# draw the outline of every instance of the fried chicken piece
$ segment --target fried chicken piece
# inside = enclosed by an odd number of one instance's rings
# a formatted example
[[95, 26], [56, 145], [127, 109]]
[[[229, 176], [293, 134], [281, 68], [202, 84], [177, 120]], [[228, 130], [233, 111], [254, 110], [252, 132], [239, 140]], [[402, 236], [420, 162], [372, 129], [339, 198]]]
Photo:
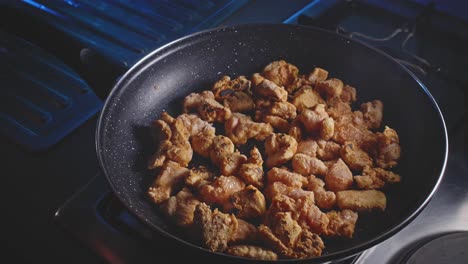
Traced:
[[268, 171], [267, 176], [267, 180], [269, 184], [276, 182], [281, 182], [288, 186], [297, 188], [301, 188], [304, 184], [307, 184], [307, 179], [303, 176], [297, 173], [291, 172], [287, 170], [282, 168], [275, 167]]
[[[280, 132], [284, 133], [288, 131], [290, 127], [289, 122], [285, 119], [281, 117], [272, 115], [264, 115], [260, 112], [262, 111], [257, 111], [256, 114], [256, 120], [269, 124], [275, 129]], [[257, 112], [259, 116], [257, 117]]]
[[296, 192], [289, 192], [286, 194], [281, 194], [274, 197], [267, 211], [265, 221], [266, 225], [270, 223], [272, 217], [279, 212], [290, 212], [293, 219], [297, 221], [300, 226], [315, 233], [320, 234], [324, 231], [328, 223], [328, 219], [324, 213], [315, 205], [313, 192], [296, 189]]
[[289, 119], [287, 120], [295, 119], [297, 115], [296, 111], [296, 107], [292, 104], [288, 102], [274, 102], [268, 109], [268, 114], [280, 117], [284, 119]]
[[185, 180], [185, 184], [188, 186], [198, 189], [202, 186], [211, 183], [213, 178], [215, 176], [213, 172], [208, 169], [209, 168], [202, 166], [198, 166], [200, 167], [190, 169], [190, 171], [186, 179]]
[[374, 190], [348, 190], [346, 191], [340, 191], [336, 193], [337, 199], [337, 204], [340, 209], [349, 209], [353, 211], [362, 212], [376, 210], [380, 211], [384, 211], [386, 207], [386, 197], [384, 193], [380, 191]]
[[238, 92], [245, 92], [249, 93], [250, 91], [251, 85], [251, 81], [250, 81], [244, 76], [240, 76], [232, 80], [229, 76], [223, 76], [222, 78], [213, 85], [212, 90], [215, 99], [220, 100], [226, 99], [230, 95], [233, 93]]
[[285, 102], [287, 101], [288, 94], [286, 90], [282, 87], [279, 86], [273, 82], [267, 79], [263, 79], [258, 85], [255, 85], [253, 90], [255, 95], [274, 101]]
[[210, 153], [213, 141], [216, 135], [215, 134], [215, 129], [212, 127], [207, 127], [202, 130], [202, 131], [195, 135], [191, 138], [191, 144], [194, 151], [200, 155], [207, 158], [210, 157]]
[[223, 99], [223, 103], [224, 107], [228, 108], [232, 112], [247, 112], [252, 110], [255, 108], [255, 104], [250, 94], [244, 92], [238, 91], [237, 91], [228, 95]]
[[355, 88], [349, 85], [345, 85], [343, 88], [343, 90], [340, 96], [341, 101], [342, 101], [349, 104], [356, 101], [357, 99], [357, 93]]
[[312, 175], [307, 178], [308, 180], [308, 184], [306, 185], [306, 189], [310, 191], [313, 191], [314, 193], [315, 202], [318, 207], [322, 209], [330, 209], [335, 205], [336, 201], [336, 196], [334, 192], [325, 190], [324, 185], [325, 187], [325, 183], [321, 179], [317, 178], [313, 175]]
[[167, 161], [162, 167], [159, 173], [149, 188], [147, 193], [151, 199], [154, 203], [159, 204], [169, 199], [174, 190], [176, 190], [189, 174], [189, 170], [176, 162], [171, 161]]
[[225, 127], [226, 135], [236, 144], [245, 144], [248, 139], [255, 138], [256, 140], [263, 141], [269, 135], [273, 132], [273, 128], [270, 124], [262, 123], [257, 123], [253, 121], [250, 117], [239, 113], [234, 113], [225, 123]]
[[294, 82], [298, 75], [299, 71], [297, 67], [283, 60], [274, 61], [267, 65], [263, 70], [262, 75], [267, 79], [274, 82], [279, 86], [286, 86], [290, 85]]
[[327, 107], [326, 111], [331, 117], [336, 119], [342, 116], [347, 115], [352, 113], [352, 109], [350, 104], [348, 102], [344, 102], [341, 98], [342, 97], [332, 97], [327, 100]]
[[294, 95], [292, 100], [292, 104], [300, 111], [307, 108], [308, 109], [313, 107], [318, 104], [324, 104], [325, 102], [323, 98], [321, 97], [319, 93], [310, 86], [306, 85], [299, 89]]
[[362, 175], [354, 176], [354, 179], [359, 189], [379, 189], [384, 187], [387, 182], [391, 183], [395, 183], [400, 182], [401, 179], [399, 175], [393, 172], [385, 170], [381, 168], [372, 168], [369, 166], [365, 166], [362, 172]]
[[384, 169], [391, 168], [397, 165], [400, 158], [401, 150], [399, 143], [399, 136], [395, 130], [387, 126], [385, 126], [383, 133], [377, 133], [378, 153], [377, 157], [376, 162], [378, 166]]
[[[161, 115], [161, 119], [153, 123], [163, 130], [161, 134], [162, 140], [159, 144], [159, 148], [149, 161], [148, 168], [153, 169], [162, 166], [166, 160], [171, 160], [179, 163], [183, 166], [186, 167], [193, 157], [193, 150], [189, 141], [190, 137], [194, 136], [202, 132], [209, 134], [214, 134], [214, 127], [209, 123], [201, 119], [196, 115], [181, 114], [175, 119], [165, 112]], [[198, 147], [201, 145], [194, 144]]]
[[154, 121], [153, 123], [152, 134], [155, 138], [158, 130], [160, 131], [157, 139], [159, 140], [159, 145], [155, 153], [148, 162], [148, 169], [154, 169], [163, 166], [165, 161], [170, 160], [180, 163], [183, 166], [187, 166], [191, 160], [193, 155], [193, 151], [188, 141], [190, 134], [190, 132], [181, 119], [175, 119], [166, 113], [162, 113], [162, 118], [166, 119], [168, 122], [164, 121], [163, 119]]
[[275, 261], [279, 258], [278, 257], [276, 253], [267, 249], [261, 247], [250, 245], [238, 245], [234, 246], [228, 247], [225, 253], [236, 256], [254, 259], [260, 260]]
[[364, 151], [354, 142], [345, 142], [345, 143], [341, 148], [341, 152], [340, 150], [341, 157], [345, 162], [352, 170], [361, 171], [366, 166], [372, 166], [373, 162], [370, 156]]
[[333, 135], [334, 133], [334, 121], [332, 118], [328, 117], [323, 120], [321, 125], [322, 127], [320, 131], [320, 138], [325, 140], [329, 140]]
[[241, 243], [248, 242], [252, 243], [257, 241], [258, 239], [258, 231], [256, 226], [242, 219], [237, 219], [238, 225], [238, 227], [235, 231], [233, 235], [228, 242], [230, 246], [232, 244], [237, 244]]
[[351, 172], [348, 167], [343, 161], [342, 159], [338, 159], [337, 161], [330, 166], [327, 173], [325, 177], [325, 182], [328, 189], [335, 192], [349, 189], [353, 183], [353, 177]]
[[318, 145], [316, 141], [315, 140], [307, 139], [309, 140], [304, 140], [299, 142], [296, 154], [303, 154], [307, 155], [311, 157], [316, 157], [318, 148]]
[[225, 136], [219, 135], [215, 137], [214, 137], [212, 141], [210, 152], [210, 156], [211, 160], [215, 165], [219, 167], [225, 157], [233, 153], [235, 148], [233, 143], [230, 138], [229, 138]]
[[278, 239], [269, 227], [264, 225], [260, 225], [259, 230], [259, 234], [268, 245], [283, 256], [289, 258], [307, 258], [311, 257], [320, 256], [324, 248], [324, 244], [322, 240], [318, 235], [303, 229], [298, 237], [294, 246], [290, 248], [285, 245], [280, 239]]
[[222, 205], [228, 200], [231, 195], [245, 188], [245, 183], [241, 180], [235, 176], [221, 176], [214, 179], [213, 183], [204, 185], [199, 189], [200, 195], [203, 201], [209, 204], [215, 204]]
[[317, 144], [318, 148], [317, 149], [316, 156], [320, 159], [324, 161], [328, 161], [337, 159], [340, 157], [340, 153], [341, 147], [340, 145], [332, 141], [321, 140], [317, 140]]
[[361, 104], [361, 110], [363, 114], [364, 120], [366, 124], [369, 129], [375, 129], [380, 128], [383, 117], [383, 103], [379, 100], [373, 100], [373, 101]]
[[326, 214], [329, 220], [328, 226], [324, 233], [327, 236], [340, 236], [350, 238], [352, 238], [355, 230], [355, 226], [358, 218], [358, 213], [346, 209], [341, 211], [331, 211]]
[[325, 104], [316, 104], [313, 109], [303, 109], [299, 115], [297, 120], [299, 120], [304, 126], [307, 131], [313, 135], [320, 135], [322, 139], [327, 140], [333, 136], [334, 132], [334, 120], [328, 116], [328, 114], [325, 110]]
[[291, 187], [283, 183], [278, 181], [279, 182], [273, 182], [268, 185], [264, 191], [265, 196], [267, 200], [267, 201], [271, 202], [275, 196], [282, 195], [284, 195], [291, 198], [295, 200], [300, 199], [309, 199], [313, 201], [315, 200], [315, 196], [314, 192], [304, 190], [300, 188], [295, 187]]
[[219, 166], [222, 175], [236, 175], [241, 165], [247, 161], [247, 157], [239, 152], [237, 150], [236, 152], [226, 155], [222, 160]]
[[284, 164], [288, 161], [293, 157], [297, 150], [297, 141], [292, 137], [286, 134], [280, 133], [276, 134], [271, 134], [265, 141], [265, 152], [267, 156], [266, 166], [270, 168]]
[[172, 144], [169, 140], [166, 140], [159, 142], [159, 146], [154, 154], [152, 155], [148, 161], [147, 166], [148, 169], [155, 169], [159, 167], [163, 166], [164, 162], [166, 161], [167, 157], [166, 155], [167, 151]]
[[251, 78], [252, 85], [255, 86], [259, 85], [264, 79], [265, 81], [265, 78], [261, 75], [259, 74], [261, 73], [254, 73]]
[[298, 76], [294, 81], [293, 83], [285, 87], [289, 95], [293, 95], [304, 86], [310, 86], [313, 84], [308, 80], [307, 80], [305, 75], [298, 75]]
[[218, 122], [223, 122], [231, 116], [231, 113], [230, 109], [225, 107], [215, 100], [214, 94], [210, 91], [204, 91], [201, 93], [192, 93], [187, 96], [184, 100], [184, 112], [186, 113], [192, 110], [196, 110], [202, 119], [211, 122], [217, 121]]
[[306, 176], [313, 174], [324, 176], [327, 174], [328, 168], [322, 161], [316, 158], [306, 155], [307, 154], [296, 153], [292, 159], [292, 163], [293, 171], [303, 175]]
[[340, 97], [342, 93], [344, 84], [341, 80], [334, 78], [332, 78], [325, 81], [318, 82], [315, 87], [316, 87], [317, 91], [323, 96], [327, 98], [336, 97]]
[[176, 119], [172, 127], [172, 135], [170, 143], [168, 146], [165, 154], [167, 159], [174, 161], [178, 163], [182, 166], [186, 167], [192, 159], [193, 155], [193, 150], [190, 144], [189, 139], [190, 134], [189, 134], [188, 130], [180, 120]]
[[325, 105], [323, 104], [318, 104], [312, 109], [303, 109], [298, 116], [297, 120], [301, 122], [304, 126], [305, 129], [310, 133], [319, 133], [321, 128], [322, 122], [324, 119], [329, 117], [325, 110]]
[[294, 246], [301, 235], [302, 229], [296, 221], [292, 217], [291, 212], [278, 212], [271, 217], [270, 222], [270, 226], [271, 230], [280, 241], [288, 248], [290, 248]]
[[215, 130], [211, 123], [201, 119], [198, 115], [194, 114], [182, 114], [177, 117], [177, 121], [179, 121], [187, 128], [189, 135], [190, 136], [194, 136], [198, 134], [204, 130], [206, 130], [210, 129]]
[[199, 235], [205, 247], [206, 247], [212, 251], [217, 251], [221, 252], [227, 249], [228, 243], [232, 238], [238, 228], [238, 222], [235, 216], [222, 213], [216, 209], [213, 212], [208, 205], [204, 203], [201, 203], [196, 206], [194, 213], [194, 227]]
[[307, 77], [308, 80], [314, 85], [318, 83], [319, 82], [325, 81], [328, 77], [328, 71], [318, 67], [316, 67]]
[[289, 135], [296, 139], [297, 142], [299, 142], [302, 140], [303, 134], [303, 126], [296, 118], [291, 122], [288, 134]]
[[231, 195], [226, 203], [224, 203], [223, 208], [224, 212], [233, 213], [236, 217], [244, 219], [255, 218], [260, 216], [264, 214], [266, 210], [266, 201], [264, 195], [255, 187], [250, 185], [245, 188]]
[[248, 184], [250, 184], [258, 188], [263, 188], [264, 184], [263, 183], [263, 177], [264, 173], [263, 168], [263, 160], [260, 152], [255, 146], [250, 152], [250, 157], [248, 158], [247, 163], [242, 164], [239, 170], [238, 175]]
[[164, 215], [176, 223], [176, 225], [183, 227], [187, 227], [193, 224], [194, 212], [196, 207], [200, 202], [192, 193], [186, 186], [182, 190], [177, 193], [177, 195], [171, 197], [160, 206], [160, 208]]
[[335, 120], [334, 134], [332, 138], [336, 143], [345, 144], [346, 141], [352, 141], [356, 142], [358, 146], [369, 154], [373, 153], [375, 148], [377, 139], [377, 135], [368, 130], [364, 122], [361, 112], [354, 112], [347, 115], [341, 116]]

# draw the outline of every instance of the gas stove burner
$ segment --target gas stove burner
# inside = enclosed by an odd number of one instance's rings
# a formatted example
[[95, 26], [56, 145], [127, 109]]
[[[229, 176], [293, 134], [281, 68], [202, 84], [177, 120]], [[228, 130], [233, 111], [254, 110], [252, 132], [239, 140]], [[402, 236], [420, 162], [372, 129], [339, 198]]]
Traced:
[[458, 232], [454, 233], [451, 233], [439, 236], [424, 243], [411, 251], [400, 260], [394, 263], [419, 264], [428, 263], [439, 264], [452, 263], [450, 264], [466, 263], [468, 256], [468, 232]]

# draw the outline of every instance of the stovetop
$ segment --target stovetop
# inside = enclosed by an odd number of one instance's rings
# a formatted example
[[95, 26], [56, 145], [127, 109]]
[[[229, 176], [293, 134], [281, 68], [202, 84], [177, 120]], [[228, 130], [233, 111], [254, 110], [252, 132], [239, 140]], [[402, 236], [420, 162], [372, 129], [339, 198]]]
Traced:
[[[315, 1], [304, 1], [289, 11], [288, 15], [274, 7], [268, 15], [257, 11], [265, 6], [265, 1], [255, 1], [226, 20], [221, 25], [254, 22], [279, 22], [322, 27], [352, 37], [383, 50], [399, 61], [419, 77], [432, 94], [440, 106], [447, 125], [449, 137], [449, 157], [445, 174], [439, 189], [422, 213], [404, 229], [389, 239], [353, 258], [348, 259], [343, 263], [402, 263], [412, 261], [411, 256], [429, 242], [463, 231], [468, 231], [468, 147], [466, 141], [468, 136], [467, 103], [468, 76], [464, 72], [468, 67], [468, 51], [467, 21], [450, 13], [437, 0], [431, 5], [426, 1]], [[124, 208], [108, 188], [105, 178], [99, 170], [94, 152], [94, 131], [96, 119], [92, 118], [48, 152], [37, 154], [25, 154], [6, 142], [3, 154], [9, 154], [5, 167], [8, 174], [6, 186], [10, 186], [4, 201], [15, 197], [21, 206], [10, 205], [7, 211], [12, 217], [7, 224], [16, 227], [6, 231], [8, 240], [2, 241], [13, 256], [27, 263], [35, 258], [23, 252], [23, 244], [37, 255], [38, 259], [45, 259], [53, 255], [62, 262], [76, 263], [93, 261], [117, 263], [178, 262], [195, 259], [199, 261], [210, 260], [207, 256], [190, 250], [169, 239], [162, 237], [142, 224]], [[104, 100], [113, 80], [98, 77], [87, 79], [91, 86], [98, 87], [97, 94]], [[105, 76], [116, 78], [123, 71], [115, 65]], [[60, 249], [56, 252], [45, 252], [33, 249], [33, 245], [50, 250], [55, 247]], [[43, 238], [50, 236], [64, 242], [43, 242]], [[39, 215], [43, 220], [33, 221], [31, 214]], [[52, 191], [60, 194], [61, 199], [51, 195]], [[49, 228], [41, 230], [41, 224], [46, 224]], [[27, 236], [33, 232], [40, 238]], [[16, 181], [15, 176], [22, 177], [22, 181]], [[40, 172], [40, 177], [34, 174], [36, 170]], [[185, 253], [173, 255], [173, 251]]]

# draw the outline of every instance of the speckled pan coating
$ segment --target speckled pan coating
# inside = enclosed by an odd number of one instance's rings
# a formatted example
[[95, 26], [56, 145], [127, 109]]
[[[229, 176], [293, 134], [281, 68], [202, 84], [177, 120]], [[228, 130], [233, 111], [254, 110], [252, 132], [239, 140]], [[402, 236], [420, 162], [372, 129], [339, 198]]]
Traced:
[[[180, 114], [182, 98], [190, 92], [207, 89], [223, 75], [235, 76], [244, 75], [250, 76], [272, 61], [282, 59], [294, 64], [305, 73], [310, 72], [316, 65], [330, 71], [330, 77], [336, 77], [357, 88], [359, 104], [368, 100], [379, 99], [384, 102], [384, 123], [399, 131], [402, 150], [402, 160], [396, 171], [402, 175], [402, 183], [387, 190], [388, 198], [388, 207], [384, 214], [360, 214], [354, 239], [350, 240], [325, 240], [326, 247], [323, 256], [313, 259], [312, 263], [345, 258], [364, 250], [387, 238], [405, 226], [424, 208], [440, 182], [446, 165], [448, 143], [444, 121], [437, 104], [423, 85], [408, 71], [385, 54], [357, 42], [323, 30], [292, 25], [270, 25], [246, 25], [216, 29], [195, 34], [175, 41], [151, 53], [129, 70], [114, 87], [101, 113], [96, 134], [97, 155], [110, 186], [117, 196], [128, 209], [150, 227], [189, 246], [198, 247], [184, 240], [183, 235], [163, 220], [155, 205], [146, 199], [146, 190], [155, 175], [146, 169], [146, 162], [156, 148], [150, 138], [148, 126], [164, 109], [175, 115]], [[213, 253], [219, 257], [240, 261], [244, 259]]]

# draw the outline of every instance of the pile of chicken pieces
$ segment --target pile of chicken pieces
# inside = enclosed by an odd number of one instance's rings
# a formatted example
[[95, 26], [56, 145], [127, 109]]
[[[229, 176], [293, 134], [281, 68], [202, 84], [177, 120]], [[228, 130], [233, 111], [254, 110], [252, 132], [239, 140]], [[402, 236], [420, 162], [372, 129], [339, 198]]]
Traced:
[[[379, 100], [363, 103], [356, 112], [351, 109], [357, 98], [356, 89], [335, 78], [329, 78], [326, 70], [317, 67], [309, 74], [300, 75], [296, 66], [281, 60], [268, 64], [262, 72], [253, 74], [250, 79], [240, 76], [234, 79], [224, 75], [210, 90], [188, 95], [184, 100], [184, 113], [174, 118], [165, 112], [152, 125], [152, 133], [159, 147], [149, 161], [148, 168], [156, 171], [156, 177], [146, 193], [166, 217], [185, 230], [188, 236], [210, 250], [248, 258], [267, 260], [309, 258], [321, 255], [325, 247], [322, 237], [339, 237], [352, 238], [359, 213], [386, 210], [386, 196], [381, 190], [385, 185], [399, 182], [401, 177], [391, 170], [399, 161], [401, 151], [397, 132], [386, 125], [380, 133], [383, 115], [383, 103]], [[190, 166], [194, 153], [206, 159], [211, 166]], [[249, 153], [242, 153], [236, 148], [249, 142], [254, 144]], [[223, 133], [216, 134], [214, 123], [224, 125]]]

